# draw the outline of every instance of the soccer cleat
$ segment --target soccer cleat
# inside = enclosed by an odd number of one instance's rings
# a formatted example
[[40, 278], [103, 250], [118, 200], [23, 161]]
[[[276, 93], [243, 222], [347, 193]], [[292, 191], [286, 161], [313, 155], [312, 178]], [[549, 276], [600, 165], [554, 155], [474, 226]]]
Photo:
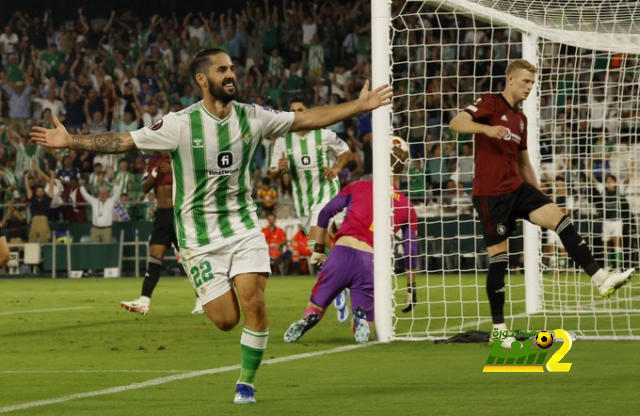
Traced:
[[149, 314], [150, 306], [148, 302], [143, 302], [139, 299], [128, 302], [123, 301], [119, 304], [124, 309], [133, 313], [138, 313], [144, 315]]
[[236, 393], [234, 399], [234, 404], [256, 404], [255, 394], [255, 390], [253, 386], [246, 384], [240, 383], [236, 383]]
[[202, 301], [201, 302], [200, 298], [196, 298], [195, 304], [193, 309], [191, 312], [191, 314], [195, 315], [199, 314], [203, 314], [204, 312]]
[[321, 319], [319, 315], [315, 313], [312, 313], [307, 316], [292, 324], [290, 326], [287, 330], [284, 335], [284, 342], [289, 343], [295, 342], [302, 337], [302, 335], [318, 323]]
[[401, 310], [403, 313], [407, 313], [412, 311], [415, 306], [417, 302], [417, 292], [415, 288], [416, 287], [408, 287], [407, 290], [406, 298], [406, 302], [407, 306]]
[[354, 312], [354, 336], [357, 343], [365, 343], [369, 341], [370, 333], [370, 328], [368, 323], [366, 317], [365, 311], [361, 308], [357, 308]]
[[598, 286], [599, 293], [604, 297], [607, 298], [612, 294], [619, 288], [626, 284], [630, 279], [635, 270], [636, 269], [631, 268], [621, 273], [610, 272], [608, 276], [602, 284]]
[[508, 337], [504, 339], [496, 339], [490, 338], [490, 339], [489, 343], [492, 344], [498, 341], [502, 341], [501, 347], [507, 349], [511, 349], [511, 343], [519, 340], [513, 337]]
[[344, 323], [348, 321], [349, 317], [349, 312], [347, 303], [348, 289], [344, 289], [334, 300], [334, 305], [337, 311], [337, 318], [340, 323]]

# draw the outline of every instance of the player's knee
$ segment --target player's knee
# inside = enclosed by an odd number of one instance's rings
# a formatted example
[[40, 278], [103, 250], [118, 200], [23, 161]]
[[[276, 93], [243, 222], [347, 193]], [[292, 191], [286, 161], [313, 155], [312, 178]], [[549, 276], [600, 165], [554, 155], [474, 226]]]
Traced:
[[226, 332], [231, 330], [237, 326], [239, 322], [239, 316], [234, 317], [230, 316], [225, 317], [217, 318], [213, 321], [217, 328], [219, 329]]

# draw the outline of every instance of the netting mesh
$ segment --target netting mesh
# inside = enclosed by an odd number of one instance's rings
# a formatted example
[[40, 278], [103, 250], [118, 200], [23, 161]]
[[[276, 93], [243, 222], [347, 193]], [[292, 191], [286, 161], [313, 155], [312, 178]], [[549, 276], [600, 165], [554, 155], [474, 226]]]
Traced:
[[[394, 329], [398, 338], [440, 337], [475, 328], [490, 330], [491, 322], [485, 289], [488, 261], [479, 222], [471, 206], [473, 167], [473, 136], [450, 132], [448, 122], [482, 93], [503, 91], [506, 66], [510, 60], [524, 56], [520, 20], [528, 19], [529, 24], [560, 30], [618, 33], [636, 36], [636, 4], [609, 7], [595, 1], [565, 2], [551, 1], [529, 2], [480, 0], [452, 2], [393, 2], [391, 52], [394, 94], [393, 113], [394, 133], [408, 140], [411, 150], [411, 167], [401, 182], [419, 213], [420, 254], [417, 283], [418, 303], [410, 313], [400, 312], [406, 306], [405, 273], [398, 261], [393, 282], [395, 304]], [[538, 112], [528, 116], [540, 129], [528, 134], [539, 147], [540, 179], [548, 194], [568, 213], [602, 265], [614, 269], [638, 265], [637, 216], [640, 212], [640, 172], [635, 162], [640, 151], [638, 131], [640, 127], [639, 60], [626, 44], [605, 52], [576, 46], [540, 37], [537, 45], [538, 87]], [[540, 313], [526, 314], [523, 239], [521, 225], [509, 242], [510, 266], [507, 281], [507, 323], [515, 329], [565, 328], [582, 336], [640, 337], [640, 287], [634, 283], [617, 292], [611, 300], [603, 300], [593, 289], [589, 278], [567, 257], [555, 233], [543, 231], [536, 236], [540, 250], [538, 281]], [[494, 7], [502, 16], [500, 20], [488, 18], [486, 12], [461, 7], [462, 2]], [[503, 15], [512, 15], [515, 23], [508, 23]]]

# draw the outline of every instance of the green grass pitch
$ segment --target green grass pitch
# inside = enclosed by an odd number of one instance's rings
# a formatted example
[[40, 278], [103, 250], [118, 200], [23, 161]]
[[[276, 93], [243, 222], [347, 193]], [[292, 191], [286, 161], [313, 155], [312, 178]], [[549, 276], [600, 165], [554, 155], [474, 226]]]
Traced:
[[[192, 317], [193, 293], [185, 278], [162, 278], [157, 288], [149, 316], [128, 313], [120, 308], [118, 302], [138, 297], [141, 279], [85, 279], [79, 280], [21, 279], [0, 279], [0, 413], [23, 415], [312, 415], [539, 414], [545, 407], [558, 414], [636, 414], [640, 364], [637, 341], [576, 341], [564, 361], [574, 363], [569, 373], [517, 374], [481, 373], [490, 349], [485, 345], [436, 345], [431, 342], [402, 342], [336, 351], [340, 347], [354, 345], [348, 326], [337, 322], [333, 307], [328, 310], [325, 320], [295, 344], [285, 344], [281, 337], [290, 323], [300, 317], [315, 279], [271, 277], [267, 293], [271, 337], [265, 358], [273, 363], [262, 367], [257, 380], [257, 406], [234, 406], [232, 402], [239, 360], [239, 327], [229, 333], [220, 332], [202, 315]], [[18, 405], [33, 406], [13, 411]], [[318, 353], [303, 358], [304, 353]]]

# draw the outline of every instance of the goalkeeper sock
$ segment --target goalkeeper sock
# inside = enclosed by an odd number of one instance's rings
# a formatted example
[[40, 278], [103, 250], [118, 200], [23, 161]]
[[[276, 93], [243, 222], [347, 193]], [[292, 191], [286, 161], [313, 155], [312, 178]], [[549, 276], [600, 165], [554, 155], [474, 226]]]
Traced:
[[241, 338], [241, 369], [240, 376], [238, 383], [253, 385], [256, 377], [256, 374], [261, 364], [265, 350], [267, 346], [269, 331], [268, 329], [261, 331], [253, 330], [245, 326]]
[[505, 295], [504, 278], [506, 273], [509, 260], [507, 252], [501, 252], [491, 257], [486, 284], [486, 289], [490, 304], [492, 319], [494, 324], [504, 324], [504, 313]]
[[565, 215], [558, 224], [555, 231], [559, 236], [570, 257], [578, 264], [582, 267], [587, 274], [592, 277], [602, 268], [595, 260], [591, 251], [582, 237], [578, 234], [573, 225], [570, 217]]
[[151, 298], [153, 292], [158, 282], [160, 277], [160, 273], [162, 269], [162, 261], [153, 257], [149, 257], [147, 269], [143, 283], [141, 295], [146, 297]]

